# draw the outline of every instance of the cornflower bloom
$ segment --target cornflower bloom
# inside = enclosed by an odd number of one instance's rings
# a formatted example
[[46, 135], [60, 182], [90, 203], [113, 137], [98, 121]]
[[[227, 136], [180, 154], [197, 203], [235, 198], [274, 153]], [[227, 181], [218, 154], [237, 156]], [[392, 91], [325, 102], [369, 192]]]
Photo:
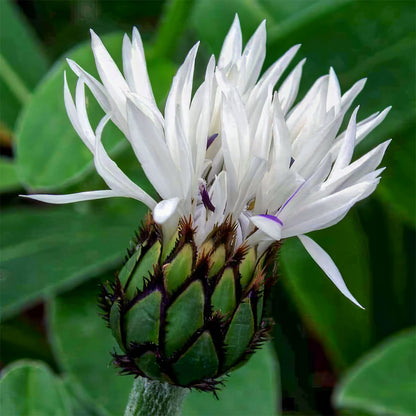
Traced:
[[[138, 239], [130, 258], [136, 265], [146, 257], [143, 247], [156, 247], [156, 239], [163, 248], [155, 248], [154, 268], [147, 267], [152, 278], [131, 288], [133, 266], [127, 262], [117, 287], [105, 292], [107, 318], [112, 323], [112, 305], [126, 295], [131, 304], [160, 293], [153, 300], [156, 309], [163, 304], [161, 323], [169, 320], [169, 311], [188, 291], [196, 300], [201, 292], [212, 304], [179, 344], [169, 339], [169, 329], [157, 338], [136, 336], [128, 332], [127, 339], [117, 339], [129, 358], [118, 358], [118, 364], [127, 371], [150, 377], [173, 380], [178, 384], [212, 388], [210, 381], [234, 366], [255, 348], [261, 337], [262, 295], [265, 263], [258, 262], [270, 255], [277, 241], [297, 236], [311, 256], [343, 294], [360, 307], [347, 288], [334, 262], [321, 247], [304, 234], [334, 225], [342, 219], [353, 205], [373, 192], [379, 182], [383, 168], [378, 168], [389, 142], [384, 142], [353, 162], [354, 147], [383, 121], [390, 108], [357, 122], [358, 107], [354, 108], [345, 131], [340, 130], [345, 115], [364, 86], [366, 80], [360, 80], [342, 95], [334, 69], [318, 79], [303, 98], [295, 105], [304, 61], [300, 61], [275, 91], [276, 86], [300, 46], [294, 46], [260, 76], [266, 51], [265, 21], [260, 25], [243, 50], [240, 24], [237, 16], [225, 40], [217, 64], [213, 55], [208, 63], [203, 82], [192, 96], [194, 66], [199, 43], [192, 48], [174, 77], [163, 115], [157, 107], [148, 76], [142, 42], [138, 30], [133, 28], [132, 41], [126, 34], [123, 41], [123, 76], [96, 34], [91, 32], [93, 52], [101, 83], [69, 59], [68, 64], [78, 77], [74, 101], [65, 77], [64, 98], [68, 115], [74, 128], [93, 155], [95, 167], [110, 189], [64, 195], [30, 195], [31, 199], [58, 204], [112, 197], [129, 197], [146, 204], [151, 211], [152, 218]], [[142, 168], [159, 196], [157, 201], [128, 178], [106, 152], [101, 140], [103, 129], [110, 120], [119, 128], [129, 142]], [[191, 340], [204, 343], [206, 352], [213, 348], [212, 359], [205, 373], [186, 377], [175, 352], [190, 345]], [[234, 320], [246, 302], [250, 302], [255, 321], [241, 350], [230, 357], [220, 347], [234, 345], [231, 334]], [[144, 361], [139, 365], [137, 360], [145, 355], [137, 346], [146, 341], [157, 345], [156, 361], [164, 377], [153, 374]], [[95, 129], [89, 123], [85, 94], [87, 85], [106, 114]], [[190, 259], [189, 271], [177, 282], [167, 271], [180, 255], [183, 266]], [[212, 329], [216, 314], [221, 315], [218, 332]], [[158, 286], [158, 273], [162, 276], [163, 288]], [[206, 267], [203, 278], [200, 274], [204, 260]], [[163, 366], [171, 359], [174, 369]], [[233, 267], [232, 278], [225, 271]], [[243, 270], [250, 263], [250, 272]], [[112, 331], [118, 333], [118, 325]]]

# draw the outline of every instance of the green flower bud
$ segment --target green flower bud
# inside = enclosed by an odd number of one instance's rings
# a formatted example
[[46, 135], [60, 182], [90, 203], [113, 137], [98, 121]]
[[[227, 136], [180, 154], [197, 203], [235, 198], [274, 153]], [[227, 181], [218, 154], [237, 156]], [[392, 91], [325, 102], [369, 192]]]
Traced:
[[185, 387], [214, 391], [222, 376], [246, 361], [266, 338], [272, 322], [263, 318], [264, 297], [267, 292], [265, 272], [276, 256], [278, 247], [274, 245], [258, 259], [256, 248], [243, 246], [235, 247], [235, 228], [230, 221], [216, 227], [199, 249], [194, 241], [195, 233], [190, 222], [182, 220], [177, 234], [173, 240], [164, 245], [160, 227], [149, 217], [134, 241], [124, 265], [113, 283], [104, 285], [100, 301], [107, 323], [124, 354], [114, 354], [114, 364], [122, 369], [122, 373], [138, 375]]

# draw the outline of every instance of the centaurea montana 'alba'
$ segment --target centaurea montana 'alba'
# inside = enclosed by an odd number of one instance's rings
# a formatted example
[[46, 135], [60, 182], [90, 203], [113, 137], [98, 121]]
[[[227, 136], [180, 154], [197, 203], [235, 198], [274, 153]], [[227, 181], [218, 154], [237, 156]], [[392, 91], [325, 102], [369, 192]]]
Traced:
[[[344, 116], [364, 86], [366, 80], [360, 80], [342, 95], [334, 69], [316, 81], [305, 96], [295, 106], [304, 60], [300, 61], [275, 92], [275, 86], [297, 52], [299, 45], [292, 47], [260, 77], [266, 50], [266, 35], [265, 22], [261, 23], [242, 52], [242, 36], [239, 21], [236, 17], [225, 40], [217, 64], [213, 55], [208, 63], [204, 80], [192, 97], [194, 67], [198, 42], [190, 51], [174, 77], [163, 115], [157, 107], [148, 76], [142, 42], [138, 30], [134, 27], [131, 41], [126, 34], [123, 41], [123, 76], [97, 35], [91, 30], [93, 52], [101, 83], [69, 59], [68, 64], [78, 77], [74, 101], [65, 78], [64, 89], [65, 106], [72, 125], [93, 155], [95, 168], [110, 189], [64, 195], [30, 195], [31, 199], [58, 204], [112, 197], [130, 197], [142, 202], [152, 211], [154, 221], [162, 227], [164, 240], [168, 241], [175, 233], [181, 218], [191, 218], [196, 230], [195, 239], [197, 245], [202, 244], [215, 226], [231, 218], [237, 225], [236, 245], [256, 246], [261, 255], [273, 242], [297, 235], [311, 256], [343, 294], [354, 303], [361, 307], [347, 288], [334, 262], [321, 247], [304, 234], [334, 225], [342, 219], [353, 205], [373, 192], [379, 182], [383, 168], [377, 169], [390, 141], [384, 142], [353, 162], [354, 147], [383, 121], [390, 108], [374, 114], [360, 122], [356, 121], [358, 106], [353, 112], [345, 132], [339, 132]], [[107, 153], [101, 141], [102, 130], [110, 120], [119, 128], [129, 142], [145, 173], [160, 197], [158, 202], [127, 177]], [[89, 88], [106, 114], [94, 130], [89, 122], [85, 94], [85, 85]]]

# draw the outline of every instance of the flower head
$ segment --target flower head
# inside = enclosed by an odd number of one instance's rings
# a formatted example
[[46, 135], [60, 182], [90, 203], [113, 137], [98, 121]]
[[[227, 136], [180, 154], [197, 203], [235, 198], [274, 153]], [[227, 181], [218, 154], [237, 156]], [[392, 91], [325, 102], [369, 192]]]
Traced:
[[[378, 184], [382, 170], [378, 168], [389, 141], [384, 142], [357, 160], [352, 161], [355, 146], [386, 118], [389, 108], [357, 123], [358, 106], [353, 112], [345, 131], [339, 132], [345, 115], [364, 86], [366, 80], [360, 80], [342, 95], [334, 69], [318, 79], [303, 98], [295, 105], [304, 60], [300, 61], [276, 91], [275, 87], [300, 47], [294, 46], [260, 76], [266, 50], [266, 28], [262, 22], [243, 50], [240, 22], [236, 17], [225, 40], [217, 64], [213, 56], [209, 61], [203, 82], [192, 96], [194, 67], [198, 44], [192, 48], [174, 77], [163, 114], [157, 107], [147, 72], [142, 42], [138, 30], [133, 28], [132, 40], [126, 35], [123, 41], [123, 75], [96, 34], [92, 31], [92, 48], [101, 82], [93, 77], [72, 61], [67, 62], [78, 77], [74, 101], [65, 77], [64, 95], [67, 112], [73, 126], [93, 155], [96, 169], [110, 189], [66, 195], [32, 195], [31, 198], [50, 203], [65, 203], [111, 197], [131, 197], [147, 205], [152, 212], [154, 221], [162, 228], [164, 241], [171, 240], [182, 218], [191, 218], [195, 231], [195, 244], [201, 246], [216, 226], [230, 219], [236, 224], [236, 247], [242, 244], [256, 247], [258, 257], [274, 242], [296, 235], [313, 258], [344, 295], [359, 305], [347, 288], [336, 266], [325, 251], [304, 234], [331, 226], [341, 220], [355, 203], [371, 194]], [[160, 197], [157, 201], [129, 179], [108, 155], [101, 141], [102, 131], [110, 120], [123, 132], [145, 173]], [[85, 85], [89, 88], [106, 114], [95, 130], [91, 127], [86, 110]]]

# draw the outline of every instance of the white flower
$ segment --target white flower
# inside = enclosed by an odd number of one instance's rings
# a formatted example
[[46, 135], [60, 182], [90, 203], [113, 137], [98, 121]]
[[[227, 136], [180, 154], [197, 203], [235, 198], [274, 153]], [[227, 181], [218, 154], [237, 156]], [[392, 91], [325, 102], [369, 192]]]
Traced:
[[[110, 189], [66, 195], [31, 195], [32, 199], [57, 204], [119, 196], [134, 198], [144, 203], [152, 210], [155, 221], [162, 225], [165, 238], [170, 238], [177, 229], [179, 218], [191, 216], [197, 228], [197, 243], [201, 244], [215, 225], [230, 217], [237, 222], [238, 242], [258, 246], [258, 255], [276, 240], [297, 236], [311, 256], [346, 297], [360, 306], [348, 290], [336, 266], [325, 251], [304, 234], [333, 225], [342, 219], [353, 205], [373, 192], [379, 181], [382, 170], [377, 168], [390, 141], [385, 142], [352, 163], [354, 147], [385, 118], [390, 108], [356, 123], [358, 106], [353, 112], [345, 132], [339, 133], [344, 116], [365, 84], [365, 80], [359, 81], [342, 95], [334, 70], [317, 80], [303, 99], [292, 108], [297, 95], [304, 60], [300, 61], [275, 92], [276, 84], [300, 46], [293, 47], [259, 78], [266, 52], [266, 29], [263, 21], [242, 52], [242, 37], [237, 16], [226, 38], [217, 65], [213, 56], [209, 61], [203, 82], [192, 97], [194, 66], [198, 44], [193, 47], [174, 77], [163, 115], [159, 110], [155, 101], [147, 72], [142, 42], [138, 30], [133, 28], [132, 42], [126, 34], [123, 43], [123, 76], [96, 34], [92, 31], [92, 48], [101, 82], [95, 79], [72, 61], [67, 62], [78, 77], [74, 101], [65, 78], [64, 95], [67, 112], [73, 126], [93, 155], [96, 169]], [[148, 178], [161, 198], [156, 201], [129, 179], [109, 157], [100, 141], [103, 129], [110, 120], [123, 132]], [[90, 89], [106, 114], [94, 131], [88, 120], [85, 97], [85, 85]]]

